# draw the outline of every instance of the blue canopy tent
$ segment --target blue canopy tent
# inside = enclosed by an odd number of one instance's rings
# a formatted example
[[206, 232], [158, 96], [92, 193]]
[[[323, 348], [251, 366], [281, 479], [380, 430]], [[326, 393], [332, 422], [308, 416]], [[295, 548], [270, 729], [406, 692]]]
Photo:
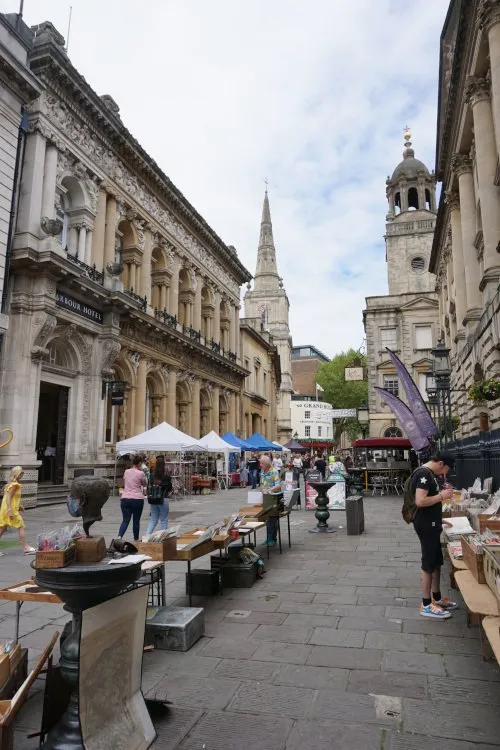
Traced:
[[241, 439], [232, 433], [231, 432], [227, 432], [220, 437], [226, 442], [236, 447], [243, 451], [254, 450], [253, 446], [249, 445], [248, 442]]
[[272, 442], [268, 440], [260, 433], [256, 432], [244, 441], [251, 446], [250, 449], [251, 450], [269, 451], [276, 452], [283, 450], [281, 446], [279, 446]]

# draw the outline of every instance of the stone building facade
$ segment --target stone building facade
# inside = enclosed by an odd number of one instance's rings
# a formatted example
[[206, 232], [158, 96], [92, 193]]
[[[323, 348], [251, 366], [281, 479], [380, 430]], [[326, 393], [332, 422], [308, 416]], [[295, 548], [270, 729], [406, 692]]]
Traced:
[[467, 390], [475, 381], [500, 378], [500, 166], [500, 4], [495, 0], [453, 0], [450, 4], [441, 39], [441, 47], [436, 168], [437, 177], [443, 184], [429, 269], [436, 275], [441, 335], [451, 349], [452, 363], [452, 401], [454, 413], [460, 418], [459, 437], [472, 437], [480, 431], [500, 428], [500, 407], [497, 401], [476, 405], [467, 398]]
[[243, 438], [250, 437], [255, 431], [263, 434], [268, 440], [277, 441], [278, 435], [277, 406], [281, 382], [281, 371], [279, 354], [272, 337], [269, 333], [261, 328], [260, 320], [243, 318], [240, 323], [241, 361], [248, 374], [243, 385], [240, 422], [242, 426], [242, 434]]
[[14, 219], [17, 201], [27, 126], [27, 118], [24, 107], [41, 92], [42, 86], [29, 69], [28, 60], [29, 42], [23, 37], [20, 17], [0, 15], [0, 296], [2, 300], [0, 311], [0, 341], [8, 327], [7, 303], [8, 291], [6, 282], [14, 229]]
[[389, 208], [386, 220], [386, 255], [389, 295], [366, 298], [366, 308], [363, 314], [367, 346], [370, 421], [370, 437], [396, 437], [404, 435], [402, 428], [374, 388], [379, 385], [405, 400], [392, 362], [388, 356], [386, 348], [396, 352], [406, 366], [425, 398], [425, 375], [431, 368], [431, 350], [437, 341], [439, 311], [434, 276], [428, 271], [436, 219], [435, 179], [423, 162], [417, 160], [407, 131], [405, 138], [404, 158], [387, 180], [386, 189]]
[[293, 391], [291, 371], [291, 349], [292, 345], [289, 324], [289, 300], [283, 285], [283, 279], [278, 275], [276, 256], [268, 195], [266, 190], [264, 199], [254, 285], [253, 290], [249, 284], [244, 300], [245, 317], [255, 319], [264, 330], [270, 333], [279, 353], [281, 373], [281, 383], [278, 398], [277, 410], [278, 428], [278, 441], [282, 444], [291, 438], [290, 398]]
[[[241, 391], [247, 373], [240, 360], [239, 314], [240, 286], [251, 278], [232, 247], [226, 245], [130, 134], [121, 120], [118, 106], [110, 96], [98, 96], [68, 60], [63, 38], [49, 22], [34, 27], [29, 59], [32, 72], [42, 81], [45, 90], [29, 105], [29, 125], [11, 269], [10, 323], [2, 358], [0, 425], [13, 425], [16, 437], [2, 456], [3, 469], [18, 463], [31, 471], [32, 484], [26, 487], [27, 502], [35, 500], [38, 480], [51, 484], [65, 483], [79, 470], [91, 467], [97, 475], [108, 475], [114, 459], [114, 443], [165, 420], [197, 438], [208, 431], [240, 430]], [[123, 403], [119, 405], [120, 387], [124, 386]]]

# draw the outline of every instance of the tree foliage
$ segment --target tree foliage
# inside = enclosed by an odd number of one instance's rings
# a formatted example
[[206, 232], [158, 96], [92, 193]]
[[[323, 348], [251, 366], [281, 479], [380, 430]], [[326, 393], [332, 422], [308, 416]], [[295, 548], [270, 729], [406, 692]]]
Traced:
[[[361, 355], [352, 348], [347, 351], [339, 353], [329, 363], [323, 363], [318, 370], [316, 381], [324, 388], [323, 399], [337, 409], [358, 408], [362, 402], [368, 400], [368, 385], [366, 381], [357, 381], [351, 382], [345, 380], [345, 369], [351, 366], [356, 357], [361, 361], [361, 366], [366, 367], [367, 361], [365, 356]], [[335, 426], [335, 439], [337, 443], [343, 431], [346, 431], [351, 440], [356, 439], [362, 432], [361, 427], [355, 417], [336, 421]]]

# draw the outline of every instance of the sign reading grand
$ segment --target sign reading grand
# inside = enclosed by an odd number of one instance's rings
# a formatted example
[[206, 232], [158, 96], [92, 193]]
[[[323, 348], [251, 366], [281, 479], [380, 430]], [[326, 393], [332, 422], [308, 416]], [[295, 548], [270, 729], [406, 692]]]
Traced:
[[56, 304], [59, 306], [69, 310], [81, 316], [100, 324], [103, 324], [103, 316], [102, 312], [91, 306], [86, 303], [84, 303], [71, 297], [64, 292], [56, 291]]

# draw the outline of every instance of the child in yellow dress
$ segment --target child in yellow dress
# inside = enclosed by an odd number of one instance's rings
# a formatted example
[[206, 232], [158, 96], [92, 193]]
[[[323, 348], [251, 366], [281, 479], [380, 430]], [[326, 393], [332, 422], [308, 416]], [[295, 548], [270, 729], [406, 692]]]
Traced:
[[35, 554], [35, 549], [28, 544], [26, 538], [24, 521], [21, 514], [24, 510], [21, 504], [21, 486], [20, 481], [23, 475], [23, 470], [21, 466], [17, 466], [12, 469], [9, 482], [5, 488], [3, 497], [0, 508], [0, 537], [2, 537], [8, 527], [17, 529], [19, 534], [19, 539], [25, 554]]

